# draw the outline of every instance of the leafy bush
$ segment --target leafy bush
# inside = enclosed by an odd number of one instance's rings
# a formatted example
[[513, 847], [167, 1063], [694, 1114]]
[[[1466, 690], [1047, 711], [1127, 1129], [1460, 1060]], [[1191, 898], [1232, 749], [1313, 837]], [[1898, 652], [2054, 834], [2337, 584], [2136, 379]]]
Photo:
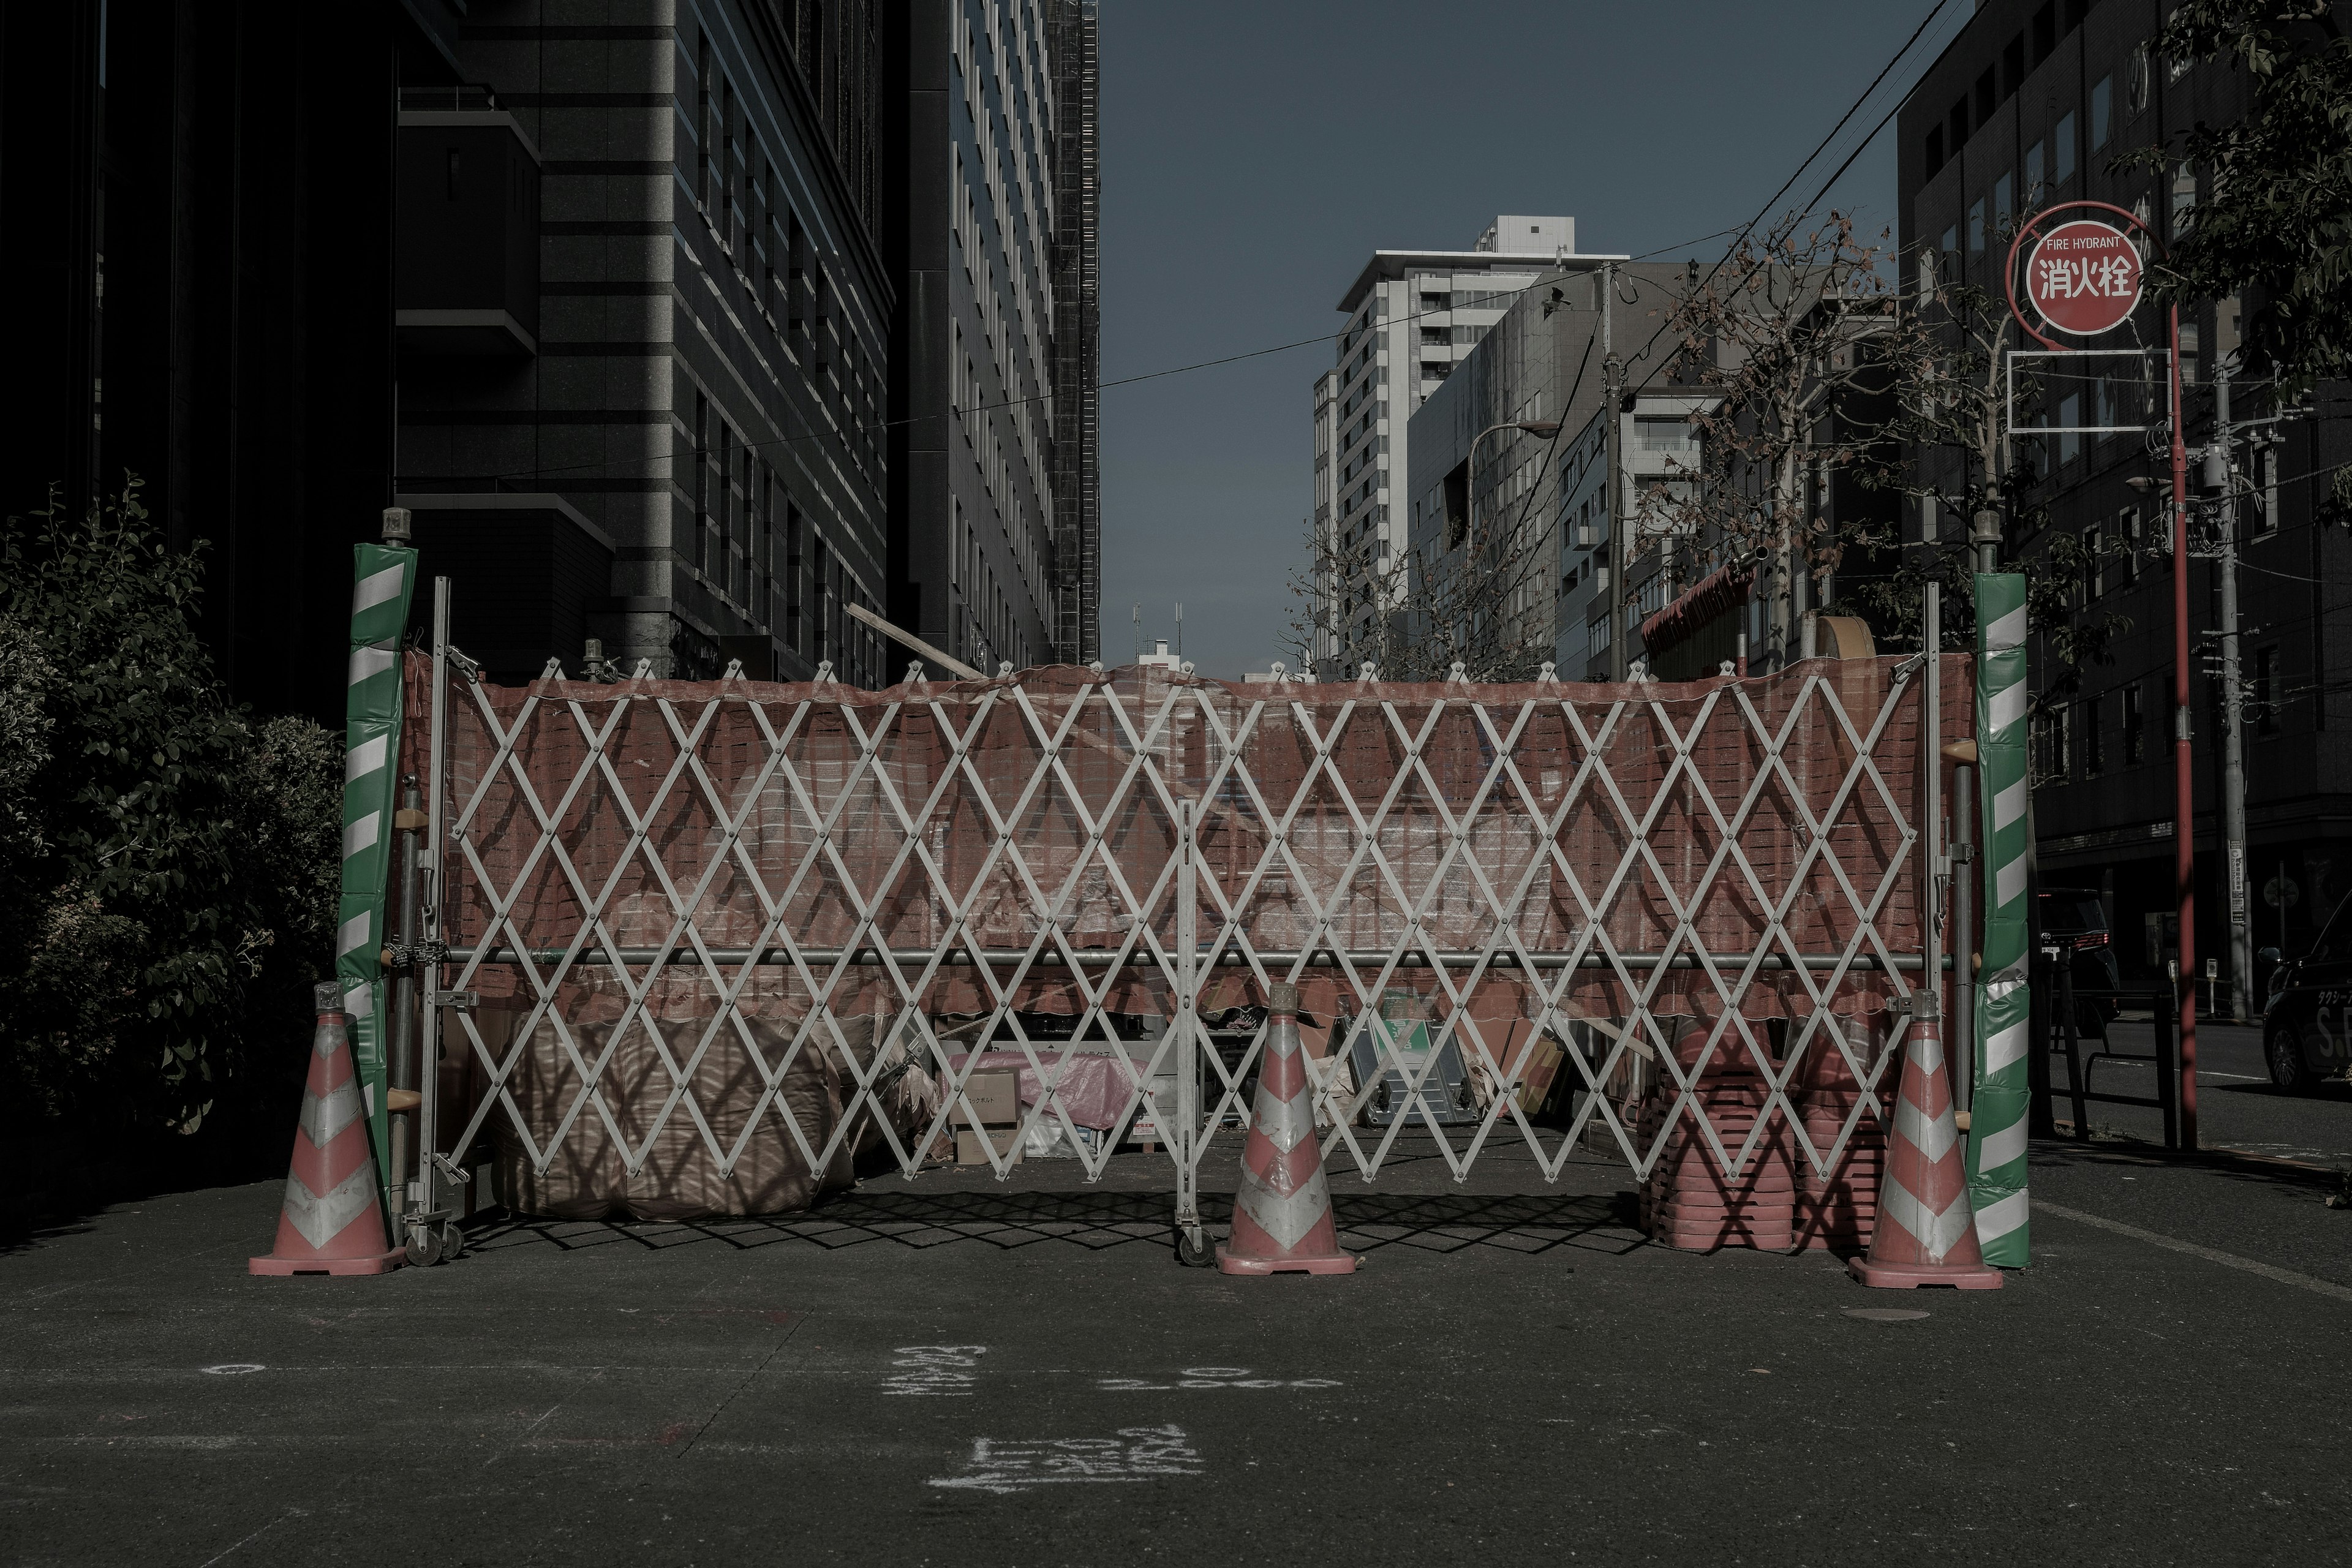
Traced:
[[310, 982], [330, 971], [340, 816], [341, 738], [299, 718], [258, 721], [231, 702], [194, 628], [203, 574], [198, 554], [173, 551], [149, 524], [135, 481], [79, 520], [58, 508], [8, 521], [0, 547], [0, 1115], [11, 1122], [195, 1131], [208, 1117], [278, 1095], [300, 1067]]

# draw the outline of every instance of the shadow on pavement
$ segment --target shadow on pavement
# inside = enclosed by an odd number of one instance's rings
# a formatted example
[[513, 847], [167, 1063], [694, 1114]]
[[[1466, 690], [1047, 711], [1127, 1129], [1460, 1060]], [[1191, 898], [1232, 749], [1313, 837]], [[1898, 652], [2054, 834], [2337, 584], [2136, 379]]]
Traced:
[[[614, 1246], [656, 1250], [704, 1243], [745, 1251], [793, 1241], [835, 1249], [882, 1241], [917, 1249], [973, 1242], [1009, 1250], [1046, 1242], [1098, 1250], [1132, 1243], [1172, 1249], [1171, 1205], [1166, 1193], [1077, 1192], [853, 1193], [801, 1215], [671, 1222], [572, 1220], [530, 1216], [495, 1218], [475, 1232], [469, 1245], [480, 1252], [543, 1247], [566, 1252]], [[1567, 1246], [1619, 1255], [1641, 1247], [1632, 1193], [1603, 1195], [1344, 1194], [1334, 1205], [1344, 1245], [1360, 1254], [1395, 1246], [1444, 1253], [1485, 1246], [1531, 1255]], [[1202, 1218], [1213, 1227], [1230, 1220], [1230, 1198], [1203, 1194]]]

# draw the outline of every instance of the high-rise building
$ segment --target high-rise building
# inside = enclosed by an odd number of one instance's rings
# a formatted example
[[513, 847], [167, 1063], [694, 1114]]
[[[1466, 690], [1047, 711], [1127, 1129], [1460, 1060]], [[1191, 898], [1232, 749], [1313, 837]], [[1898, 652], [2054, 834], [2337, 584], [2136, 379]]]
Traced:
[[984, 668], [1049, 661], [1059, 652], [1063, 626], [1055, 487], [1059, 394], [1055, 342], [1057, 40], [1091, 55], [1091, 18], [1066, 19], [1041, 0], [915, 0], [893, 9], [887, 147], [894, 192], [883, 244], [899, 299], [892, 324], [890, 546], [893, 620], [958, 658]]
[[[591, 636], [623, 667], [708, 678], [737, 660], [754, 678], [804, 679], [822, 666], [854, 684], [879, 684], [890, 667], [882, 642], [845, 606], [881, 607], [886, 591], [884, 403], [891, 288], [875, 236], [880, 201], [878, 6], [870, 0], [688, 0], [666, 27], [557, 24], [527, 4], [475, 4], [455, 45], [464, 88], [403, 90], [400, 502], [413, 508], [425, 570], [455, 574], [457, 640], [500, 673], [532, 674], [551, 653], [570, 662]], [[491, 261], [478, 256], [520, 194], [536, 207], [536, 233], [503, 276], [513, 302], [490, 298]], [[486, 307], [503, 306], [530, 331], [488, 331]]]
[[[1339, 339], [1338, 369], [1318, 375], [1315, 388], [1317, 499], [1312, 525], [1319, 606], [1340, 605], [1363, 626], [1390, 606], [1382, 595], [1334, 580], [1333, 563], [1360, 557], [1377, 574], [1388, 572], [1406, 542], [1402, 502], [1412, 482], [1406, 471], [1405, 422], [1503, 314], [1518, 293], [1575, 251], [1574, 219], [1567, 216], [1497, 216], [1470, 251], [1376, 250], [1338, 305], [1347, 319]], [[1329, 608], [1319, 608], [1313, 656], [1318, 667], [1338, 657]]]
[[1101, 530], [1098, 447], [1099, 287], [1098, 0], [1052, 0], [1051, 35], [1056, 82], [1055, 137], [1055, 359], [1054, 553], [1056, 654], [1063, 662], [1082, 663], [1100, 658]]
[[882, 645], [842, 608], [884, 602], [886, 468], [880, 431], [892, 294], [877, 243], [879, 38], [877, 0], [683, 0], [625, 20], [551, 15], [529, 0], [264, 7], [237, 0], [179, 10], [62, 0], [6, 13], [0, 204], [61, 237], [56, 247], [0, 247], [0, 267], [29, 321], [6, 437], [8, 481], [64, 481], [69, 505], [135, 470], [178, 542], [210, 541], [205, 632], [238, 694], [264, 708], [341, 713], [351, 542], [375, 537], [385, 505], [411, 508], [425, 574], [454, 578], [457, 641], [501, 679], [534, 676], [552, 656], [577, 672], [587, 638], [625, 668], [710, 676], [736, 659], [752, 675], [882, 677]]

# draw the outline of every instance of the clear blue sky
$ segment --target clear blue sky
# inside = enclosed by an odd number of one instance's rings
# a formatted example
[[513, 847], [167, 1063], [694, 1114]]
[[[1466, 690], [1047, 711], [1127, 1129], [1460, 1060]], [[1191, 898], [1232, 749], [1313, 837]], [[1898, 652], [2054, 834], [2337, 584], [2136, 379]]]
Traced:
[[[1930, 12], [1936, 0], [1688, 0], [1670, 5], [1631, 0], [1301, 3], [1297, 0], [1104, 0], [1101, 27], [1103, 381], [1108, 382], [1337, 331], [1339, 297], [1374, 248], [1468, 247], [1497, 212], [1571, 215], [1580, 250], [1717, 257], [1725, 242], [1680, 243], [1746, 222], [1825, 134]], [[1129, 658], [1132, 605], [1142, 603], [1145, 637], [1171, 635], [1172, 604], [1185, 605], [1185, 652], [1205, 673], [1232, 678], [1277, 657], [1312, 489], [1311, 383], [1334, 353], [1327, 342], [1102, 393], [1105, 660]], [[1808, 198], [1965, 22], [1974, 0], [1948, 0], [1919, 45], [1783, 205]], [[1895, 224], [1891, 125], [1830, 194], [1874, 231]]]

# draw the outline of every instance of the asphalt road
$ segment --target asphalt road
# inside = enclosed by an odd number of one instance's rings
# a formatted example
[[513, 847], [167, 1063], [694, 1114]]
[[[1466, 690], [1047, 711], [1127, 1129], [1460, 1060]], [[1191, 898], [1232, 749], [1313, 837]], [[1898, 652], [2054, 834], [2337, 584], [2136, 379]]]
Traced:
[[[2198, 1114], [2200, 1145], [2342, 1168], [2352, 1167], [2352, 1084], [2332, 1079], [2302, 1095], [2284, 1094], [2272, 1087], [2263, 1055], [2259, 1028], [2200, 1021], [2199, 1031]], [[2144, 1012], [2129, 1014], [2111, 1026], [2104, 1057], [2100, 1041], [2085, 1040], [2079, 1048], [2084, 1086], [2090, 1092], [2146, 1098], [2157, 1093], [2151, 1032]], [[2082, 1118], [2097, 1136], [2117, 1136], [2162, 1144], [2162, 1114], [2153, 1109], [2087, 1101]], [[2053, 1055], [2050, 1078], [2058, 1118], [2073, 1123], [2072, 1081], [2063, 1055]]]
[[1091, 1188], [1066, 1163], [1031, 1163], [1009, 1184], [961, 1171], [881, 1180], [807, 1217], [699, 1226], [536, 1224], [491, 1226], [459, 1263], [375, 1279], [251, 1279], [243, 1260], [268, 1244], [278, 1195], [271, 1184], [160, 1195], [37, 1235], [0, 1258], [0, 1560], [22, 1563], [1112, 1563], [1142, 1562], [2069, 1563], [2337, 1563], [2352, 1553], [2343, 1468], [2352, 1366], [2352, 1214], [2324, 1207], [2326, 1178], [2279, 1167], [2164, 1162], [2122, 1143], [2036, 1147], [2035, 1262], [1996, 1293], [1868, 1292], [1827, 1255], [1675, 1254], [1632, 1233], [1625, 1180], [1596, 1161], [1549, 1189], [1525, 1159], [1496, 1152], [1460, 1185], [1432, 1158], [1334, 1184], [1346, 1238], [1367, 1260], [1352, 1279], [1234, 1279], [1173, 1264], [1161, 1164], [1137, 1155]]

